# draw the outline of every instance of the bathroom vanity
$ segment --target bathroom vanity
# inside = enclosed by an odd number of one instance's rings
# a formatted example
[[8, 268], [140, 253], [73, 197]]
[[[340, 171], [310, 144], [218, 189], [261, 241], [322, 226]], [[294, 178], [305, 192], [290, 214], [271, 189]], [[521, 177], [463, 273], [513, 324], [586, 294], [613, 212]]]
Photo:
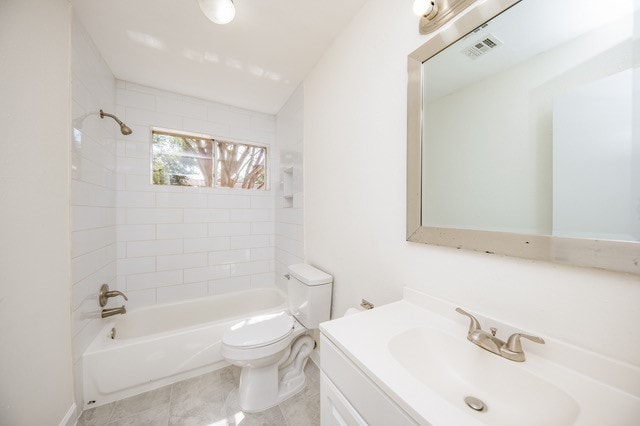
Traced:
[[[640, 368], [546, 337], [543, 345], [525, 341], [521, 342], [527, 359], [523, 362], [515, 362], [480, 348], [466, 339], [470, 320], [454, 310], [457, 306], [405, 287], [403, 300], [368, 311], [321, 324], [321, 416], [323, 425], [405, 425], [420, 424], [443, 425], [624, 425], [637, 425], [640, 418]], [[504, 338], [523, 331], [505, 323], [473, 312], [484, 329], [497, 328], [497, 336]], [[480, 406], [470, 403], [467, 397], [473, 397]]]

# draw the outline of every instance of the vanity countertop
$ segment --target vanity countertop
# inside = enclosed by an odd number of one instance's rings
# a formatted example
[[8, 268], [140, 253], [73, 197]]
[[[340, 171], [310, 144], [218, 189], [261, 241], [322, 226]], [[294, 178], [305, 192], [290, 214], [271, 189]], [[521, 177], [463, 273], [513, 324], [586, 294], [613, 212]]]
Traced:
[[[494, 417], [498, 411], [476, 412], [467, 407], [463, 400], [445, 396], [427, 383], [429, 378], [408, 369], [394, 355], [392, 348], [398, 336], [421, 336], [419, 330], [437, 330], [438, 335], [449, 336], [457, 342], [462, 338], [472, 352], [473, 359], [480, 370], [491, 365], [494, 370], [505, 373], [496, 375], [495, 382], [508, 387], [505, 394], [517, 400], [518, 396], [528, 394], [532, 410], [507, 415], [522, 415], [517, 424], [536, 424], [536, 412], [553, 411], [558, 404], [545, 391], [547, 387], [525, 386], [518, 388], [517, 377], [531, 378], [534, 382], [546, 383], [560, 395], [565, 395], [570, 403], [560, 424], [591, 425], [637, 425], [640, 420], [640, 367], [624, 363], [545, 337], [546, 345], [537, 345], [527, 341], [522, 341], [527, 360], [521, 363], [507, 360], [475, 346], [466, 340], [469, 319], [454, 312], [456, 306], [407, 288], [403, 300], [353, 315], [323, 323], [320, 327], [322, 333], [398, 405], [420, 424], [451, 425], [509, 424], [501, 421], [508, 417]], [[476, 315], [484, 328], [495, 325], [503, 338], [519, 330], [486, 317]], [[430, 342], [416, 341], [414, 356], [429, 346]], [[443, 354], [446, 363], [454, 354]], [[445, 374], [457, 375], [458, 371], [452, 370]], [[496, 405], [494, 401], [487, 401], [488, 406]], [[476, 383], [469, 379], [468, 384], [473, 387]], [[550, 409], [544, 407], [545, 397]], [[505, 411], [514, 407], [507, 406]]]

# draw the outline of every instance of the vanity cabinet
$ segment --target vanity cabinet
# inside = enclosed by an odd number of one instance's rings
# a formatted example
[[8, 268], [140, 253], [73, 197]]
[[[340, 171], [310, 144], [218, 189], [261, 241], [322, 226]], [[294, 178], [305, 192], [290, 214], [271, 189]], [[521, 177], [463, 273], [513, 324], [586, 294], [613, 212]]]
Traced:
[[320, 347], [321, 355], [321, 426], [366, 425], [384, 425], [405, 426], [418, 424], [381, 389], [335, 345], [323, 334]]

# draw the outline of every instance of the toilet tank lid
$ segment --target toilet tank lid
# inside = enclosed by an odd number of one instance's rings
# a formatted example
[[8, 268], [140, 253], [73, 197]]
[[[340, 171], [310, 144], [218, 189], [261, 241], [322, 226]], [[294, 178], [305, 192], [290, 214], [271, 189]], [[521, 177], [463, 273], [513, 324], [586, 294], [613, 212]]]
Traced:
[[301, 263], [288, 266], [288, 270], [290, 274], [301, 282], [307, 285], [312, 286], [326, 284], [332, 282], [332, 276], [312, 266], [306, 264]]

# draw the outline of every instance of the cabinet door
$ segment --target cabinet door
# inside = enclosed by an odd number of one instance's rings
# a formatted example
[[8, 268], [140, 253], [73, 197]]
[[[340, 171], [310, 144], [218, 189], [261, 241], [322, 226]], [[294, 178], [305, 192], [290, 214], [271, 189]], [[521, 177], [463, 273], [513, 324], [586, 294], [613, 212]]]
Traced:
[[367, 424], [358, 413], [355, 409], [333, 384], [327, 376], [321, 372], [321, 426], [358, 426]]

